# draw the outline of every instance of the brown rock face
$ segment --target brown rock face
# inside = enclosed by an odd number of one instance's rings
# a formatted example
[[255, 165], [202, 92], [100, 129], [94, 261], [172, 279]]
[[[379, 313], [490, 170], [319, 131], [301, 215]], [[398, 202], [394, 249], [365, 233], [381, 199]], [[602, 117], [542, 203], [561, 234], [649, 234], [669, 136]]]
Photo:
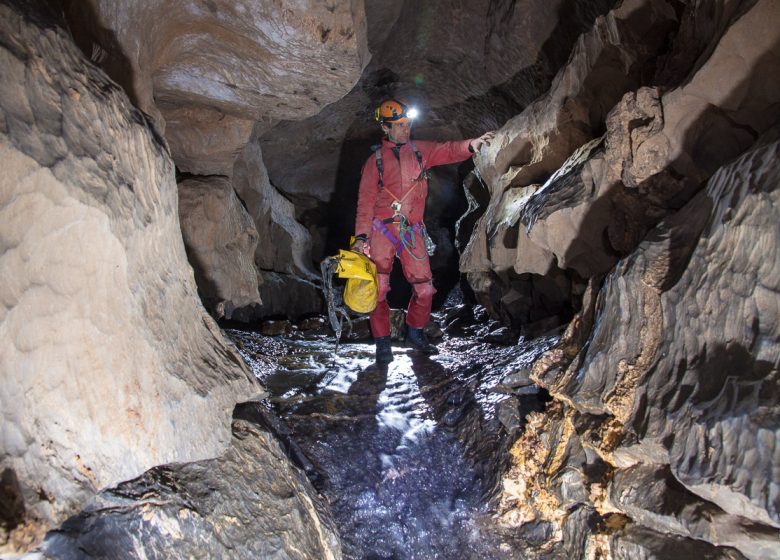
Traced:
[[179, 200], [179, 212], [184, 241], [189, 260], [195, 272], [195, 276], [203, 304], [217, 316], [232, 319], [234, 310], [260, 304], [254, 258], [258, 235], [253, 222], [236, 195], [229, 180], [222, 177], [186, 179], [178, 184]]
[[293, 204], [278, 192], [270, 182], [263, 160], [263, 154], [254, 136], [253, 141], [248, 144], [235, 163], [233, 185], [246, 206], [255, 224], [261, 241], [257, 246], [254, 258], [260, 271], [276, 271], [310, 278], [316, 276], [310, 265], [311, 239], [309, 233], [295, 218], [295, 210]]
[[230, 439], [230, 416], [235, 403], [261, 391], [255, 380], [201, 306], [182, 243], [172, 162], [153, 131], [119, 88], [84, 59], [65, 31], [40, 14], [23, 17], [9, 4], [0, 5], [0, 64], [4, 78], [0, 83], [0, 147], [4, 169], [0, 182], [0, 353], [2, 429], [2, 503], [16, 503], [10, 519], [3, 518], [2, 551], [29, 548], [49, 528], [80, 509], [99, 489], [136, 476], [156, 464], [211, 458], [224, 450]]
[[[245, 1], [238, 2], [165, 0], [116, 2], [99, 0], [85, 2], [62, 0], [68, 22], [82, 50], [123, 86], [137, 106], [153, 118], [156, 128], [164, 134], [178, 171], [198, 175], [231, 177], [256, 127], [263, 130], [280, 119], [305, 119], [341, 97], [353, 87], [370, 58], [366, 42], [366, 22], [363, 0], [329, 3], [311, 1], [292, 3]], [[256, 226], [260, 233], [258, 275], [269, 273], [290, 279], [289, 286], [301, 286], [295, 276], [310, 276], [310, 248], [305, 231], [292, 217], [291, 206], [268, 184], [248, 185], [242, 180], [233, 187], [238, 191], [252, 189], [272, 198], [257, 205], [275, 209], [274, 213], [266, 212]], [[198, 280], [220, 276], [247, 277], [247, 271], [222, 260], [224, 268], [207, 270], [218, 259], [204, 259]], [[283, 308], [301, 294], [298, 303], [311, 302], [302, 312], [317, 311], [320, 298], [311, 298], [308, 288], [288, 292], [286, 300], [278, 303]], [[239, 284], [223, 282], [219, 297], [231, 309], [232, 302], [247, 301], [247, 291], [229, 292], [228, 288]], [[212, 308], [214, 286], [200, 286], [201, 293], [208, 294], [206, 304]], [[258, 304], [257, 315], [273, 313], [275, 304]], [[266, 237], [270, 230], [281, 233], [280, 237]], [[259, 151], [255, 159], [263, 166]]]
[[[332, 521], [323, 514], [323, 502], [302, 472], [291, 464], [279, 442], [255, 423], [244, 420], [234, 420], [232, 444], [221, 457], [206, 461], [157, 467], [142, 476], [101, 493], [98, 505], [69, 523], [67, 530], [49, 535], [42, 548], [48, 556], [55, 558], [143, 558], [163, 557], [172, 560], [188, 560], [192, 558], [295, 558], [317, 560], [335, 560], [342, 557], [340, 542]], [[239, 406], [238, 416], [243, 414], [239, 411], [258, 407], [254, 402]]]
[[[583, 162], [556, 175], [514, 211], [529, 240], [591, 278], [581, 311], [571, 323], [560, 345], [537, 361], [532, 377], [550, 390], [557, 403], [534, 421], [515, 448], [514, 466], [506, 480], [504, 500], [508, 522], [521, 524], [541, 517], [560, 528], [559, 549], [585, 556], [682, 558], [704, 554], [720, 558], [774, 558], [780, 536], [776, 449], [780, 440], [777, 418], [780, 387], [777, 306], [777, 259], [780, 159], [779, 6], [775, 0], [762, 0], [712, 15], [718, 22], [704, 28], [721, 30], [675, 89], [643, 88], [625, 94], [605, 119], [606, 142]], [[561, 249], [579, 243], [586, 227], [603, 234], [602, 256], [595, 247], [589, 273]], [[541, 225], [551, 231], [555, 215], [574, 217], [588, 215], [569, 233], [570, 243], [549, 244], [549, 237], [533, 234]], [[671, 69], [686, 59], [674, 48], [658, 76], [670, 81]], [[693, 5], [683, 22], [705, 18]], [[677, 45], [691, 45], [682, 35], [688, 27], [681, 25]], [[608, 201], [609, 213], [597, 212], [600, 199]], [[498, 203], [496, 217], [511, 213]], [[600, 256], [619, 258], [614, 268]]]
[[[95, 58], [103, 56], [107, 71], [124, 86], [138, 106], [153, 117], [165, 131], [175, 160], [180, 170], [202, 174], [229, 174], [234, 157], [248, 140], [251, 123], [262, 118], [280, 119], [308, 117], [339, 98], [353, 86], [369, 58], [366, 43], [363, 0], [336, 3], [329, 7], [319, 1], [290, 4], [248, 1], [195, 3], [177, 0], [134, 1], [120, 2], [96, 0], [88, 2], [65, 2], [68, 17], [85, 52], [96, 52]], [[222, 135], [222, 142], [213, 142], [216, 134]]]
[[[529, 241], [538, 247], [529, 250], [526, 238], [538, 225], [522, 227], [518, 225], [523, 207], [531, 200], [530, 187], [544, 183], [540, 191], [561, 190], [560, 184], [555, 188], [553, 175], [560, 169], [559, 178], [582, 171], [585, 192], [591, 191], [590, 201], [600, 198], [590, 185], [599, 183], [600, 169], [581, 170], [595, 146], [586, 146], [597, 134], [608, 112], [620, 98], [625, 90], [639, 83], [643, 67], [661, 51], [666, 37], [673, 25], [675, 14], [671, 7], [663, 2], [639, 0], [625, 3], [605, 17], [599, 19], [591, 32], [582, 36], [567, 65], [556, 77], [549, 92], [503, 126], [492, 146], [483, 152], [476, 163], [491, 195], [489, 204], [461, 258], [460, 269], [468, 274], [473, 284], [480, 275], [493, 276], [493, 272], [512, 267], [517, 274], [543, 272], [554, 254], [561, 269], [568, 268], [578, 255], [581, 259], [578, 273], [587, 277], [599, 271], [593, 267], [592, 248], [601, 248], [602, 241], [581, 235], [583, 221], [591, 219], [581, 210], [552, 218], [557, 224], [540, 232]], [[614, 263], [614, 255], [605, 255], [598, 267], [607, 271]], [[608, 217], [609, 207], [602, 200], [601, 219]], [[531, 252], [529, 269], [524, 266], [524, 252]], [[493, 252], [499, 253], [498, 266], [493, 264]], [[509, 227], [519, 230], [516, 235], [508, 236]], [[510, 189], [524, 195], [504, 194]], [[549, 209], [549, 200], [539, 205]], [[579, 147], [583, 152], [570, 158]], [[614, 64], [616, 59], [622, 60], [619, 68]], [[572, 246], [575, 238], [581, 247]]]

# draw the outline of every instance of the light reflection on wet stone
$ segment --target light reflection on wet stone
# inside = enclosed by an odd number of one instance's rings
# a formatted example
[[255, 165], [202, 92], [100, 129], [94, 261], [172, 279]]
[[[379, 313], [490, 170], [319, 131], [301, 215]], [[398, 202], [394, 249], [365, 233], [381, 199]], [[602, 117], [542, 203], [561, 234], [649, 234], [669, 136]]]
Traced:
[[[332, 338], [319, 337], [309, 340], [264, 337], [255, 333], [228, 330], [228, 334], [271, 394], [270, 402], [289, 427], [292, 436], [320, 475], [314, 484], [329, 501], [343, 540], [346, 558], [507, 558], [507, 548], [500, 545], [510, 538], [491, 523], [488, 502], [494, 494], [510, 438], [496, 417], [496, 405], [510, 397], [506, 392], [495, 391], [504, 378], [526, 367], [555, 340], [554, 336], [511, 347], [502, 347], [467, 339], [452, 339], [441, 345], [442, 354], [429, 359], [401, 346], [393, 346], [395, 360], [386, 367], [375, 366], [373, 344], [342, 344], [335, 355]], [[520, 397], [521, 416], [543, 405], [537, 394]]]

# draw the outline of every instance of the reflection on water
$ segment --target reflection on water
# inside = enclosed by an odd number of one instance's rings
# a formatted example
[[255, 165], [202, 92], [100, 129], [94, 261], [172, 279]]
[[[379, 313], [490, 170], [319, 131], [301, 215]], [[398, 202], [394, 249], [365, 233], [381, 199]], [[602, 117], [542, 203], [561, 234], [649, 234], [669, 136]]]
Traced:
[[[495, 406], [508, 396], [494, 389], [506, 375], [526, 367], [553, 342], [552, 336], [525, 346], [496, 347], [463, 339], [446, 343], [441, 354], [431, 359], [394, 346], [395, 361], [381, 368], [373, 363], [374, 346], [369, 344], [344, 344], [334, 356], [332, 340], [324, 338], [310, 340], [274, 339], [232, 329], [227, 333], [236, 343], [240, 351], [272, 395], [270, 402], [289, 427], [293, 438], [320, 474], [316, 485], [329, 501], [344, 544], [347, 559], [512, 558], [509, 547], [501, 545], [504, 537], [491, 523], [487, 502], [497, 483], [507, 437], [496, 418]], [[536, 396], [523, 402], [529, 409], [540, 406]]]

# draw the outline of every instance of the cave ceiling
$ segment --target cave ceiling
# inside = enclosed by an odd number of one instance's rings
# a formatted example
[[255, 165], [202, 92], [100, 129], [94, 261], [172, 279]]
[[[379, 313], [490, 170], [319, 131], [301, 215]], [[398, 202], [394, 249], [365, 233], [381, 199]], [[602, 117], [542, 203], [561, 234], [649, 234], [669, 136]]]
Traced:
[[365, 151], [378, 136], [371, 108], [386, 95], [398, 95], [418, 105], [424, 113], [416, 128], [419, 138], [464, 138], [501, 125], [546, 90], [579, 35], [614, 4], [614, 0], [480, 0], [469, 3], [453, 0], [390, 2], [375, 0], [274, 2], [211, 0], [63, 0], [64, 10], [74, 37], [84, 52], [126, 90], [136, 106], [148, 114], [166, 138], [178, 171], [191, 174], [232, 176], [236, 156], [252, 138], [258, 138], [272, 184], [303, 210], [330, 201], [336, 187], [344, 147], [353, 144]]

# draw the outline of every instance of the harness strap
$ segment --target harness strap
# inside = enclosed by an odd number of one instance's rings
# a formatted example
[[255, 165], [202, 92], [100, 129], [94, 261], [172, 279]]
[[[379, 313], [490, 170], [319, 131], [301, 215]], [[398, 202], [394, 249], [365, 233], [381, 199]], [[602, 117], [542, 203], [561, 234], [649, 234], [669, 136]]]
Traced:
[[403, 244], [388, 228], [385, 221], [380, 220], [377, 218], [373, 218], [373, 229], [380, 232], [392, 243], [395, 248], [396, 255], [400, 255], [400, 254], [403, 249]]
[[[394, 246], [396, 255], [399, 257], [404, 247], [415, 260], [423, 260], [426, 256], [420, 257], [414, 255], [413, 250], [415, 247], [415, 233], [423, 236], [424, 226], [422, 222], [412, 225], [409, 224], [405, 217], [401, 216], [401, 220], [397, 221], [392, 218], [381, 220], [375, 217], [372, 224], [374, 230], [382, 233]], [[400, 223], [399, 229], [400, 239], [392, 233], [386, 225], [391, 223]]]
[[[381, 144], [379, 144], [371, 147], [374, 152], [378, 174], [378, 187], [380, 191], [384, 188], [383, 177], [383, 167]], [[426, 176], [427, 172], [423, 165], [423, 158], [421, 153], [414, 143], [410, 139], [409, 143], [413, 149], [417, 160], [421, 170], [420, 175], [416, 178], [419, 180]]]

